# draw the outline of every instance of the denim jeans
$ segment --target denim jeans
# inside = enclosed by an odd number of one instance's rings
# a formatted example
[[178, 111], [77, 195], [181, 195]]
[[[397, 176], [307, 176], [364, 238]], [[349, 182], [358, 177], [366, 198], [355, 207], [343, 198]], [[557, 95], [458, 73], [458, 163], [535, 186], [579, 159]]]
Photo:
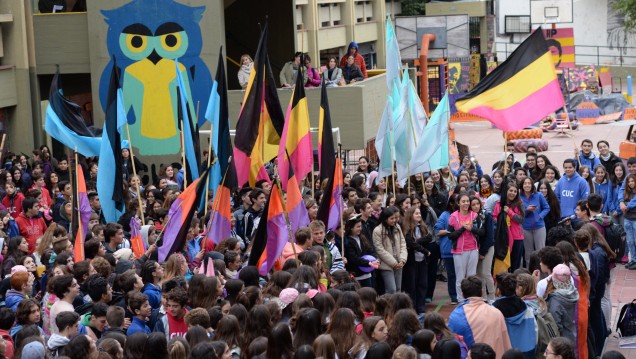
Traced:
[[631, 262], [636, 260], [636, 220], [624, 219], [624, 227], [626, 234], [626, 243], [629, 250], [630, 258]]
[[443, 259], [444, 263], [447, 273], [447, 283], [448, 291], [451, 301], [457, 301], [456, 278], [455, 272], [454, 261], [452, 257]]
[[384, 282], [385, 289], [385, 293], [389, 293], [390, 294], [401, 291], [402, 275], [402, 269], [398, 269], [396, 270], [380, 270], [381, 276]]

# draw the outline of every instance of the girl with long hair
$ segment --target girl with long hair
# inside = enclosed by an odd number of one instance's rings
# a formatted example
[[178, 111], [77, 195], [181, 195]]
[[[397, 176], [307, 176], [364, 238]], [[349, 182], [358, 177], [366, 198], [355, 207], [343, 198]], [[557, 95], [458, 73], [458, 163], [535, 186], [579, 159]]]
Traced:
[[354, 325], [355, 315], [349, 308], [341, 308], [334, 311], [331, 316], [330, 322], [327, 329], [327, 334], [330, 334], [334, 338], [338, 338], [336, 341], [336, 351], [338, 358], [351, 358], [350, 350], [353, 346], [356, 340], [355, 323]]
[[365, 319], [362, 324], [362, 330], [356, 339], [355, 344], [351, 350], [352, 355], [356, 359], [363, 359], [365, 356], [370, 346], [377, 342], [383, 342], [387, 340], [388, 336], [388, 328], [384, 320], [379, 316], [372, 316]]
[[268, 338], [267, 350], [265, 357], [267, 359], [292, 359], [294, 354], [292, 336], [289, 326], [285, 323], [278, 323], [269, 333], [265, 333]]
[[421, 329], [421, 327], [417, 315], [412, 309], [400, 309], [394, 316], [389, 329], [389, 334], [387, 340], [387, 342], [394, 351], [399, 345], [406, 344], [410, 344], [408, 341], [411, 336]]
[[513, 271], [523, 266], [524, 238], [523, 230], [521, 225], [524, 221], [525, 217], [525, 212], [523, 203], [520, 198], [519, 191], [514, 182], [510, 182], [507, 191], [501, 196], [506, 196], [505, 204], [502, 209], [501, 200], [496, 204], [493, 213], [493, 218], [497, 221], [500, 212], [505, 213], [505, 219], [508, 225], [509, 246], [511, 263], [511, 270]]
[[594, 171], [594, 175], [592, 181], [594, 189], [594, 193], [600, 194], [603, 198], [603, 204], [602, 213], [612, 216], [616, 211], [620, 210], [620, 208], [614, 208], [616, 194], [613, 189], [608, 173], [606, 169], [603, 165], [597, 165]]
[[[434, 228], [435, 232], [439, 239], [440, 256], [444, 262], [444, 265], [447, 271], [447, 280], [448, 292], [450, 297], [451, 303], [457, 304], [457, 293], [455, 284], [456, 278], [455, 274], [453, 256], [451, 252], [452, 248], [452, 242], [448, 235], [450, 233], [448, 229], [450, 215], [456, 211], [458, 207], [457, 203], [458, 199], [458, 194], [452, 194], [449, 199], [446, 210], [441, 214]], [[427, 293], [427, 301], [433, 297], [433, 291], [435, 286], [429, 286], [429, 293]]]
[[441, 174], [440, 171], [436, 170], [432, 170], [430, 173], [430, 177], [433, 181], [435, 185], [439, 192], [447, 194], [449, 192], [449, 188]]
[[479, 259], [477, 265], [477, 275], [482, 279], [483, 285], [483, 293], [486, 299], [490, 301], [495, 301], [495, 288], [491, 270], [494, 256], [494, 231], [492, 215], [484, 210], [482, 206], [482, 202], [480, 198], [473, 196], [470, 199], [470, 207], [472, 211], [478, 215], [475, 224], [476, 228], [484, 228], [484, 235], [479, 236]]
[[532, 178], [526, 177], [521, 183], [521, 199], [524, 206], [526, 215], [522, 225], [523, 231], [525, 256], [524, 257], [526, 263], [528, 263], [532, 252], [537, 251], [544, 247], [547, 234], [544, 219], [550, 211], [550, 207], [544, 196], [536, 191]]
[[580, 166], [578, 171], [580, 176], [588, 183], [588, 187], [590, 188], [590, 192], [588, 193], [595, 193], [595, 187], [593, 181], [593, 176], [591, 172], [590, 167], [585, 165], [581, 165], [583, 166]]
[[424, 189], [423, 194], [425, 194], [427, 198], [429, 204], [434, 211], [437, 216], [441, 215], [444, 210], [446, 206], [447, 200], [447, 196], [444, 192], [440, 191], [436, 185], [432, 176], [425, 176], [424, 183]]
[[410, 208], [406, 211], [403, 223], [406, 244], [408, 253], [406, 263], [403, 270], [403, 275], [402, 286], [407, 293], [409, 293], [417, 311], [420, 313], [425, 313], [425, 301], [427, 289], [428, 273], [427, 257], [431, 253], [424, 247], [429, 243], [433, 241], [433, 232], [423, 223], [420, 206]]
[[470, 205], [470, 197], [468, 193], [463, 192], [458, 195], [459, 204], [458, 209], [450, 215], [448, 225], [448, 235], [453, 244], [451, 251], [453, 255], [453, 260], [455, 272], [455, 284], [458, 297], [460, 301], [464, 299], [461, 293], [461, 280], [475, 274], [479, 257], [478, 249], [480, 236], [485, 236], [485, 228], [477, 225], [478, 214], [472, 211]]
[[560, 179], [560, 172], [555, 166], [549, 165], [545, 167], [543, 178], [544, 179], [549, 183], [553, 190], [555, 189], [559, 179]]
[[627, 264], [627, 268], [636, 268], [636, 193], [636, 175], [631, 174], [626, 177], [625, 182], [624, 194], [622, 199], [627, 206], [627, 210], [623, 212], [624, 218], [624, 227], [626, 234], [626, 240], [628, 251], [632, 260]]
[[542, 194], [547, 202], [550, 209], [547, 215], [543, 218], [546, 230], [546, 234], [552, 228], [556, 226], [561, 217], [560, 212], [560, 205], [558, 200], [551, 185], [547, 180], [543, 179], [538, 182], [537, 191]]
[[225, 315], [219, 320], [213, 339], [215, 341], [221, 341], [225, 342], [228, 346], [230, 350], [231, 355], [236, 358], [240, 357], [241, 353], [240, 343], [241, 341], [241, 334], [239, 322], [237, 318], [233, 315]]
[[168, 281], [173, 278], [177, 277], [181, 277], [185, 276], [188, 271], [188, 264], [185, 258], [181, 253], [175, 253], [170, 255], [168, 259], [165, 264], [165, 268], [164, 275], [162, 279], [162, 284]]
[[345, 224], [345, 256], [347, 260], [346, 268], [349, 273], [354, 273], [356, 279], [361, 287], [373, 287], [372, 271], [362, 270], [361, 267], [370, 268], [378, 267], [380, 263], [378, 260], [373, 261], [363, 258], [363, 256], [374, 256], [375, 252], [372, 244], [362, 230], [362, 220], [358, 215], [348, 220]]
[[394, 293], [401, 290], [402, 274], [402, 270], [407, 260], [407, 251], [405, 238], [398, 222], [400, 217], [399, 210], [395, 207], [391, 206], [384, 209], [381, 214], [379, 220], [381, 224], [376, 227], [373, 232], [373, 243], [380, 263], [379, 270], [384, 282], [385, 288], [387, 293]]
[[423, 327], [434, 332], [437, 341], [448, 340], [454, 340], [459, 344], [461, 353], [461, 358], [467, 358], [468, 348], [464, 341], [462, 337], [453, 333], [448, 327], [444, 318], [437, 312], [432, 312], [434, 313], [427, 314], [424, 320]]
[[16, 236], [8, 240], [8, 247], [6, 256], [4, 257], [3, 266], [3, 272], [5, 275], [11, 273], [11, 269], [16, 265], [17, 265], [18, 259], [28, 254], [28, 242], [24, 237], [20, 236]]

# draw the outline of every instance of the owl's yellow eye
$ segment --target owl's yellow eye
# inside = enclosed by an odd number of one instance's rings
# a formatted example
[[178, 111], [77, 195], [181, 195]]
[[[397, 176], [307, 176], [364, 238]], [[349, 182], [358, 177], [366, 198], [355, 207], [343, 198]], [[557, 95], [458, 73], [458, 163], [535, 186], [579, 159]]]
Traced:
[[166, 50], [167, 51], [174, 51], [180, 48], [182, 44], [182, 37], [180, 32], [173, 32], [175, 33], [171, 33], [165, 34], [160, 36], [160, 41], [162, 48]]
[[144, 51], [148, 45], [148, 40], [147, 36], [143, 35], [135, 34], [126, 34], [126, 38], [125, 40], [127, 49], [134, 53], [139, 53]]

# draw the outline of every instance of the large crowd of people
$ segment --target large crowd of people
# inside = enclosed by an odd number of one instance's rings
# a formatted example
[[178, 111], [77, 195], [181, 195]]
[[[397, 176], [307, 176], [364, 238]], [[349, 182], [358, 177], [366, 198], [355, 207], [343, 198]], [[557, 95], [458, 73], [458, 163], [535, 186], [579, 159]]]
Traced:
[[[157, 251], [172, 203], [183, 189], [183, 176], [178, 164], [162, 165], [156, 181], [149, 183], [133, 173], [129, 149], [122, 149], [127, 209], [117, 223], [105, 223], [95, 183], [99, 168], [95, 159], [80, 158], [92, 211], [85, 243], [74, 241], [71, 163], [66, 157], [54, 158], [46, 145], [32, 151], [31, 156], [5, 153], [0, 174], [0, 237], [2, 244], [0, 299], [0, 358], [182, 359], [193, 358], [353, 358], [593, 358], [600, 357], [610, 330], [612, 269], [621, 264], [636, 271], [636, 158], [628, 159], [627, 166], [600, 140], [595, 154], [592, 141], [584, 139], [572, 158], [557, 164], [531, 146], [523, 157], [507, 151], [492, 167], [482, 167], [475, 157], [465, 156], [456, 172], [446, 168], [415, 175], [403, 183], [378, 176], [368, 158], [360, 157], [356, 171], [344, 172], [342, 224], [332, 231], [316, 216], [326, 183], [308, 181], [301, 187], [311, 225], [298, 229], [267, 276], [259, 275], [259, 268], [247, 264], [268, 195], [278, 189], [263, 179], [253, 188], [244, 186], [233, 195], [232, 237], [210, 239], [205, 236], [209, 216], [199, 212], [191, 222], [184, 247], [160, 264]], [[137, 258], [131, 249], [130, 222], [143, 216], [141, 234], [146, 252]], [[452, 312], [446, 319], [429, 305], [452, 305]], [[624, 254], [615, 242], [623, 227], [628, 243]], [[74, 261], [74, 245], [84, 245], [85, 260]], [[447, 282], [447, 293], [435, 294], [437, 282]], [[602, 358], [620, 358], [620, 353], [608, 352]]]

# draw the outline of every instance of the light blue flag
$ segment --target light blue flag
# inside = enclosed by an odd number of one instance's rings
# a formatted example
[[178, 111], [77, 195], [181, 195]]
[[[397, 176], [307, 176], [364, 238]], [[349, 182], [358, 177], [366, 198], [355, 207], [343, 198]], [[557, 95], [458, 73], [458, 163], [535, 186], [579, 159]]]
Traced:
[[75, 132], [65, 125], [56, 113], [50, 103], [48, 104], [46, 111], [46, 116], [45, 131], [53, 138], [54, 138], [69, 148], [76, 148], [77, 152], [87, 157], [92, 157], [99, 156], [100, 149], [102, 140], [101, 137], [94, 137], [82, 136]]
[[[219, 153], [219, 146], [220, 116], [221, 98], [218, 91], [219, 83], [214, 79], [208, 104], [205, 115], [205, 120], [211, 124], [211, 131], [210, 138], [212, 151], [213, 151], [216, 157]], [[217, 160], [211, 166], [208, 181], [208, 188], [213, 191], [215, 191], [222, 179], [222, 175], [221, 162]], [[209, 157], [212, 154], [208, 154]]]
[[190, 89], [189, 84], [186, 84], [180, 69], [178, 59], [175, 59], [176, 72], [177, 82], [179, 89], [183, 120], [183, 132], [185, 156], [188, 163], [188, 170], [191, 176], [192, 182], [199, 177], [199, 165], [193, 142], [192, 120], [188, 114], [194, 114], [192, 108], [188, 109], [188, 96], [187, 91]]
[[417, 173], [410, 169], [409, 165], [419, 141], [426, 120], [426, 116], [422, 106], [417, 97], [407, 71], [404, 70], [400, 90], [400, 102], [394, 109], [393, 115], [395, 120], [394, 134], [395, 162], [396, 160], [397, 177], [399, 181], [406, 179], [409, 175]]
[[[115, 190], [113, 183], [113, 172], [120, 175], [122, 171], [113, 171], [109, 170], [117, 167], [116, 160], [114, 156], [121, 155], [121, 142], [112, 144], [109, 135], [108, 124], [104, 122], [104, 129], [102, 133], [102, 140], [98, 165], [102, 170], [97, 173], [97, 189], [99, 194], [102, 212], [107, 223], [115, 222], [115, 224], [125, 211], [124, 202], [118, 202], [113, 199]], [[117, 132], [121, 133], [121, 128], [126, 124], [126, 115], [124, 107], [123, 92], [121, 88], [118, 88], [116, 98], [116, 124], [115, 128]], [[113, 119], [110, 115], [109, 108], [106, 108], [106, 122]], [[120, 148], [115, 148], [118, 144]]]
[[410, 166], [412, 173], [421, 173], [449, 166], [449, 142], [448, 129], [450, 118], [450, 111], [448, 99], [448, 90], [433, 113], [421, 136], [418, 145], [413, 154]]
[[375, 146], [379, 161], [379, 166], [378, 171], [379, 177], [384, 177], [391, 176], [394, 157], [391, 147], [392, 142], [391, 137], [393, 134], [393, 121], [392, 117], [393, 109], [393, 99], [389, 96], [386, 103], [376, 137], [375, 142]]
[[394, 28], [392, 24], [389, 16], [387, 16], [386, 31], [386, 73], [387, 85], [389, 89], [392, 89], [393, 83], [396, 82], [400, 82], [400, 72], [402, 65], [399, 47]]

